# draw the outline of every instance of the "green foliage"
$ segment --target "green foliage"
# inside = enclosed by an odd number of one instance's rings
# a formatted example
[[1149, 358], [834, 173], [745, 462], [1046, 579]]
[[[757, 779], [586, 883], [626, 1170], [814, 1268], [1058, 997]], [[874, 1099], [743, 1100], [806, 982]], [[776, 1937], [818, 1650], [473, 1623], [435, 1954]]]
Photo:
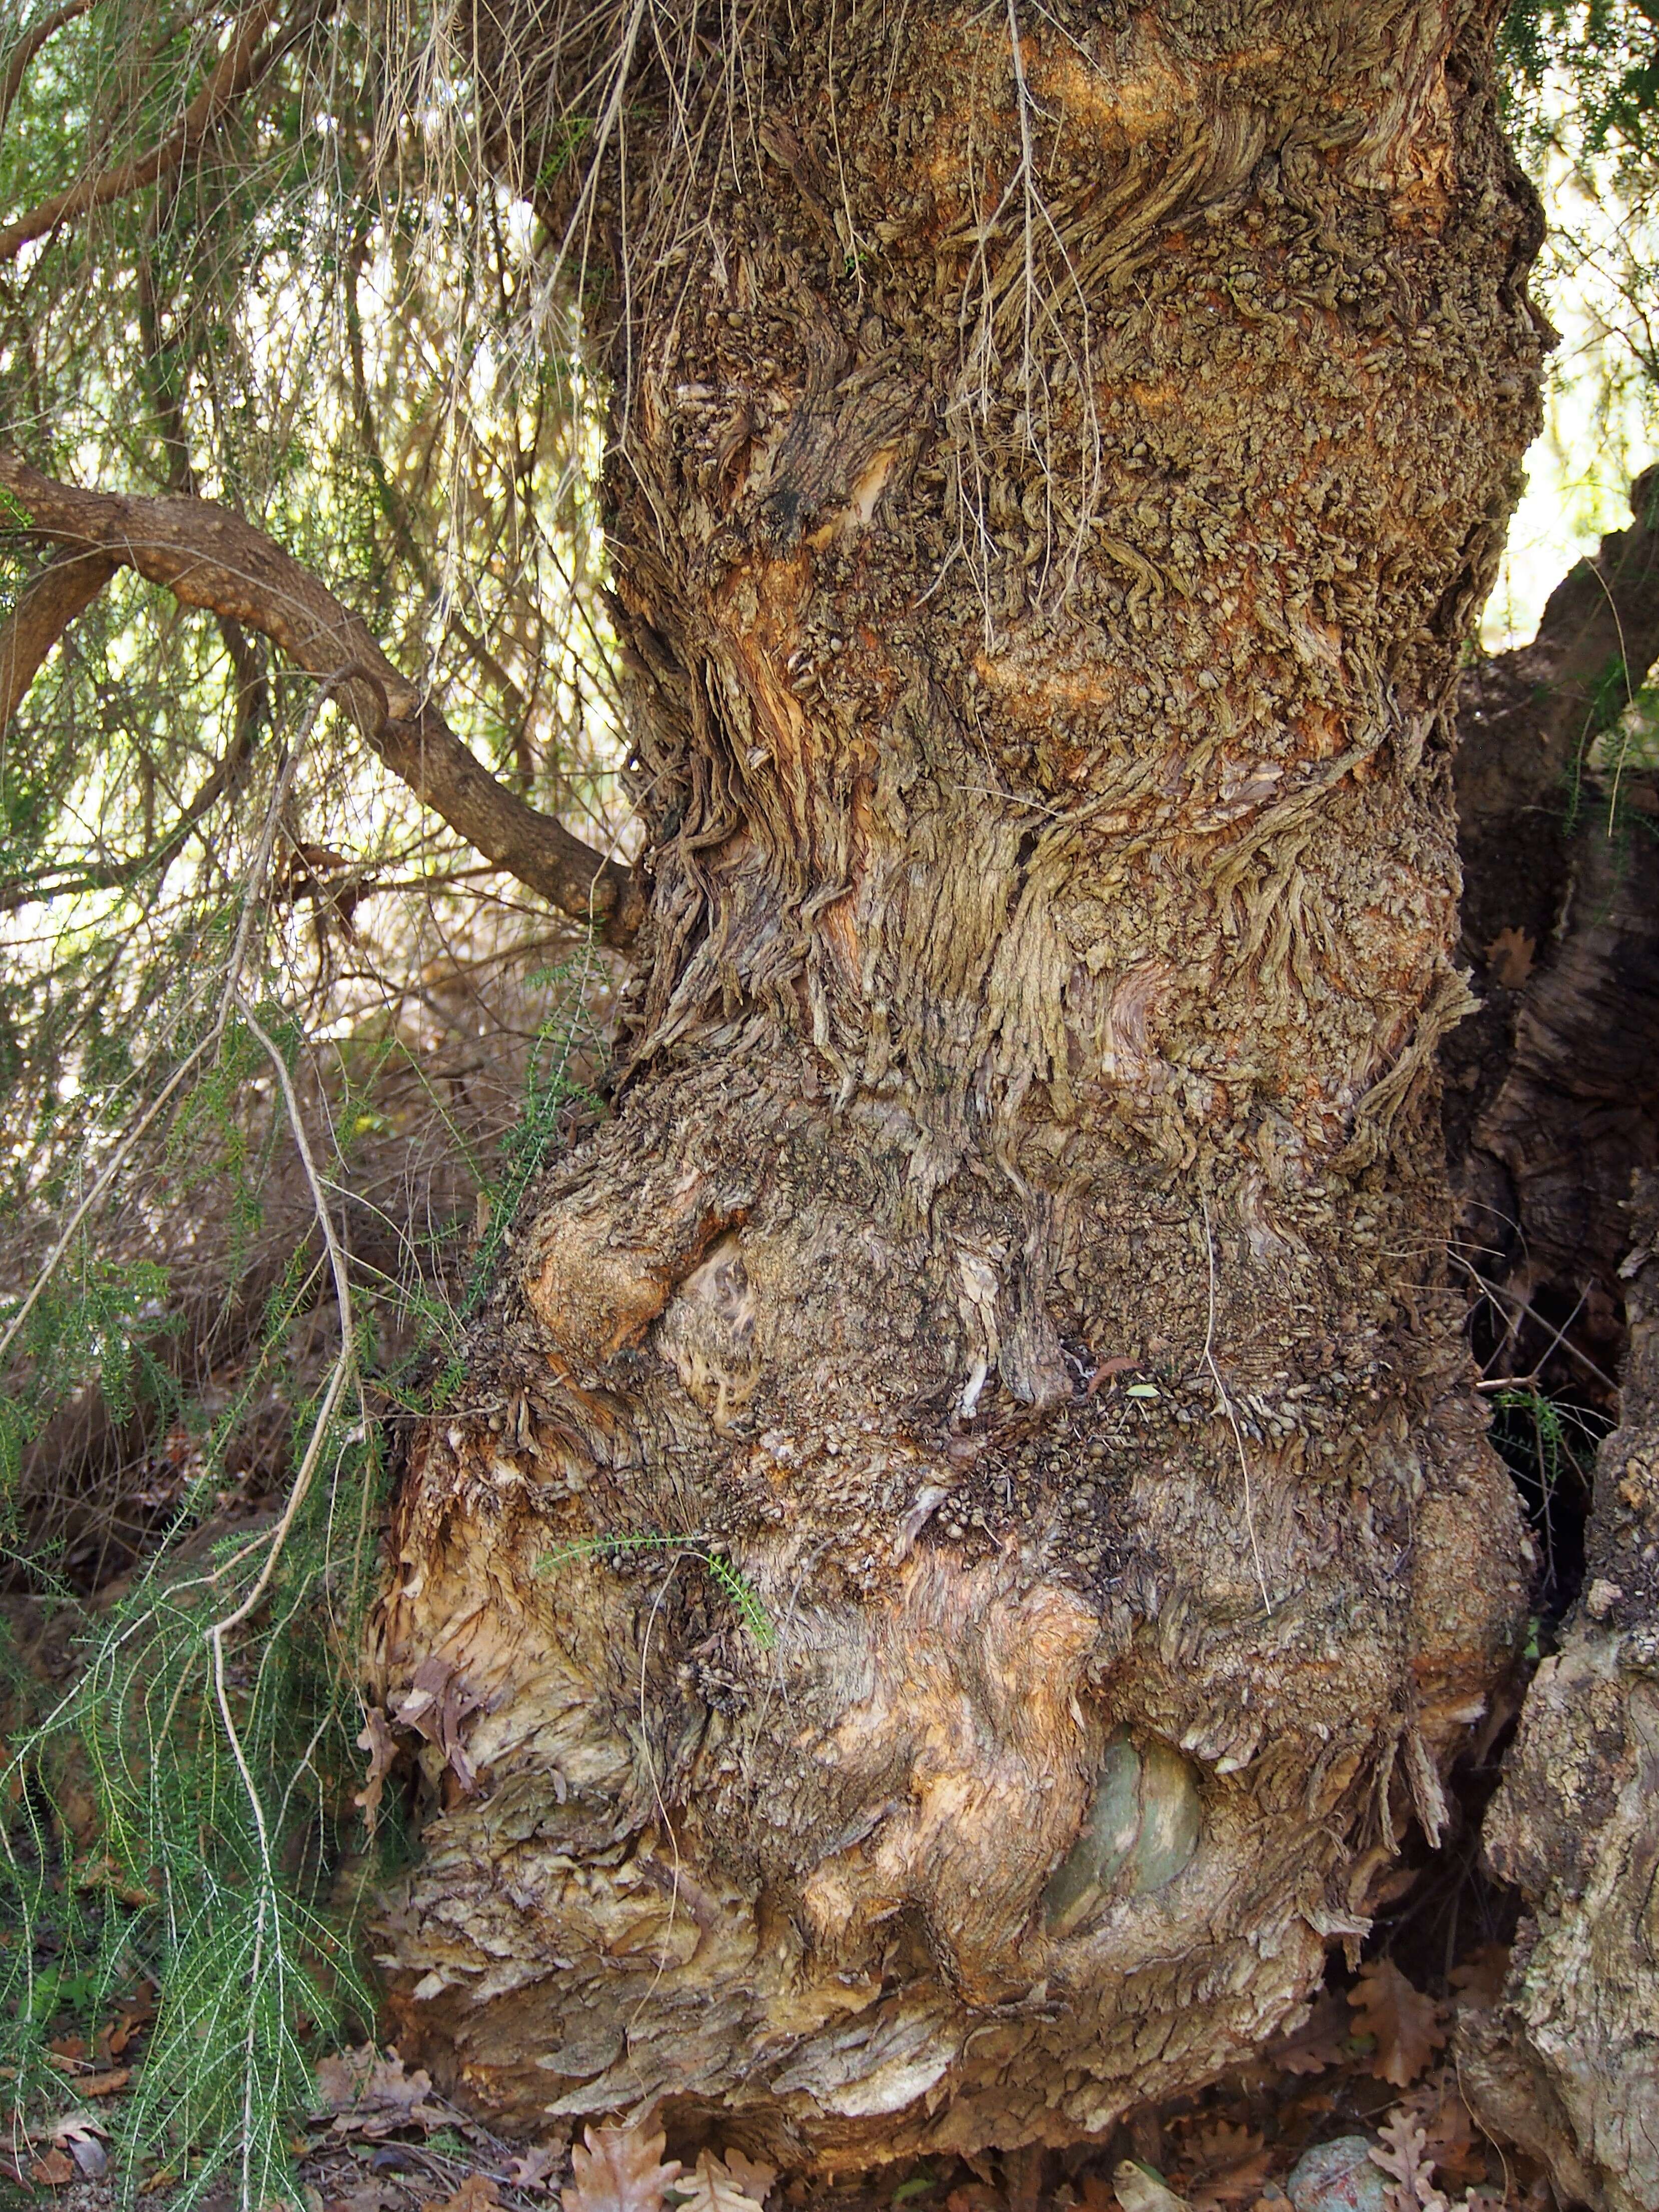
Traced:
[[550, 1574], [571, 1559], [659, 1553], [670, 1559], [688, 1556], [702, 1565], [721, 1593], [732, 1606], [762, 1650], [769, 1650], [775, 1646], [775, 1633], [770, 1617], [757, 1593], [710, 1538], [701, 1535], [647, 1532], [640, 1534], [609, 1534], [574, 1540], [542, 1555], [537, 1561], [537, 1571]]
[[[84, 1617], [82, 1664], [69, 1692], [15, 1735], [0, 1773], [0, 1799], [10, 1810], [0, 1836], [0, 1917], [12, 1938], [0, 1951], [0, 2053], [18, 2072], [21, 2093], [63, 2096], [63, 2081], [46, 2066], [46, 2038], [78, 2031], [90, 2042], [118, 1995], [145, 1977], [159, 1990], [159, 2010], [134, 2096], [113, 2110], [132, 2181], [165, 2163], [185, 2182], [186, 2202], [230, 2166], [249, 2205], [289, 2194], [287, 2135], [307, 2104], [315, 2045], [373, 2018], [349, 1917], [333, 1910], [329, 1893], [357, 1826], [349, 1797], [356, 1767], [352, 1649], [370, 1587], [373, 1553], [366, 1539], [380, 1486], [377, 1452], [362, 1425], [336, 1419], [322, 1447], [329, 1474], [276, 1551], [270, 1525], [192, 1556], [188, 1544], [163, 1547], [114, 1607]], [[215, 1635], [268, 1572], [268, 1595], [243, 1633]]]
[[1543, 1557], [1541, 1595], [1546, 1618], [1533, 1625], [1531, 1642], [1547, 1639], [1565, 1602], [1576, 1592], [1582, 1574], [1583, 1532], [1592, 1492], [1596, 1451], [1609, 1425], [1606, 1419], [1528, 1382], [1493, 1393], [1491, 1437], [1514, 1477], [1528, 1521], [1540, 1543]]
[[538, 1024], [527, 1066], [521, 1115], [502, 1142], [503, 1174], [498, 1184], [484, 1191], [489, 1217], [476, 1256], [462, 1307], [467, 1318], [477, 1314], [493, 1280], [505, 1237], [526, 1194], [544, 1165], [557, 1139], [560, 1115], [574, 1102], [599, 1111], [599, 1101], [575, 1079], [572, 1070], [580, 1050], [599, 1045], [586, 1005], [592, 978], [593, 952], [591, 945], [583, 956], [553, 969], [531, 975], [531, 984], [556, 990], [554, 1007]]
[[[295, 1132], [270, 1053], [310, 1103], [311, 1144], [349, 1190], [354, 1154], [394, 1143], [410, 1091], [481, 1178], [493, 1173], [502, 1224], [560, 1140], [562, 1109], [590, 1100], [580, 1072], [595, 1041], [586, 998], [595, 957], [590, 947], [534, 978], [544, 1001], [526, 1057], [518, 1116], [491, 1146], [439, 1110], [428, 1072], [392, 1024], [373, 1018], [325, 1051], [278, 1002], [204, 1032], [199, 1008], [223, 994], [211, 967], [178, 998], [167, 1068], [192, 1038], [210, 1045], [111, 1200], [0, 1319], [14, 1335], [0, 1373], [0, 1456], [11, 1505], [11, 1558], [40, 1622], [74, 1638], [75, 1667], [66, 1686], [11, 1651], [0, 1687], [0, 2063], [12, 2069], [19, 2124], [64, 2097], [47, 2045], [69, 2033], [91, 2041], [118, 1998], [143, 1979], [158, 1990], [158, 2012], [132, 2095], [109, 2108], [128, 2185], [162, 2171], [177, 2175], [186, 2203], [224, 2178], [250, 2208], [291, 2195], [289, 2144], [323, 2050], [374, 2033], [374, 1993], [360, 1954], [359, 1904], [406, 1847], [395, 1810], [370, 1838], [359, 1810], [357, 1652], [376, 1581], [384, 1485], [381, 1415], [433, 1411], [459, 1388], [462, 1305], [492, 1264], [489, 1249], [465, 1262], [469, 1208], [456, 1205], [422, 1253], [405, 1226], [398, 1273], [355, 1265], [349, 1329], [314, 1204], [293, 1213]], [[179, 1468], [161, 1521], [113, 1592], [82, 1587], [64, 1540], [42, 1534], [42, 1498], [55, 1510], [64, 1474], [39, 1462], [64, 1415], [83, 1402], [148, 1438], [149, 1462]], [[191, 1304], [166, 1265], [123, 1249], [137, 1220], [196, 1224], [183, 1244], [210, 1243], [210, 1303]], [[237, 1440], [275, 1396], [285, 1414], [276, 1462], [257, 1471], [264, 1510], [228, 1510], [251, 1481]], [[100, 1146], [155, 1089], [158, 1069], [128, 1054], [101, 1093]], [[709, 1553], [707, 1570], [753, 1624], [765, 1619], [734, 1569]], [[206, 1376], [192, 1357], [204, 1330], [221, 1353]], [[216, 923], [203, 938], [224, 959], [234, 931]]]
[[1613, 150], [1646, 156], [1654, 150], [1655, 104], [1659, 96], [1659, 6], [1652, 0], [1516, 0], [1501, 27], [1498, 43], [1510, 120], [1526, 130], [1534, 141], [1559, 129], [1564, 90], [1589, 154]]

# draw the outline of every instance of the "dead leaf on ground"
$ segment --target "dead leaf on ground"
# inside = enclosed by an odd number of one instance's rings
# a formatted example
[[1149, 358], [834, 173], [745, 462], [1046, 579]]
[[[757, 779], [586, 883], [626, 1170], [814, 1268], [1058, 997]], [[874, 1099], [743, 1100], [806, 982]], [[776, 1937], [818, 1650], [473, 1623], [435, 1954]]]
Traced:
[[1312, 2074], [1346, 2062], [1349, 2057], [1348, 2042], [1353, 2030], [1341, 1998], [1329, 1992], [1322, 1994], [1312, 2007], [1308, 2019], [1301, 2028], [1268, 2045], [1261, 2054], [1263, 2063], [1283, 2072], [1298, 2075]]
[[1214, 2121], [1198, 2134], [1187, 2152], [1200, 2173], [1198, 2182], [1188, 2193], [1194, 2212], [1219, 2212], [1219, 2208], [1249, 2203], [1256, 2197], [1267, 2179], [1271, 2161], [1259, 2130]]
[[1461, 2187], [1486, 2180], [1486, 2142], [1476, 2135], [1472, 2116], [1453, 2066], [1443, 2066], [1401, 2100], [1399, 2109], [1416, 2118], [1425, 2130], [1425, 2152], [1441, 2180]]
[[1525, 983], [1531, 971], [1535, 948], [1535, 939], [1515, 926], [1502, 929], [1486, 951], [1494, 981], [1502, 988], [1518, 989]]
[[1495, 2007], [1500, 2001], [1510, 1964], [1510, 1952], [1509, 1945], [1493, 1942], [1480, 1946], [1465, 1961], [1453, 1968], [1449, 1978], [1461, 2007], [1473, 2010], [1486, 2010]]
[[1171, 2189], [1163, 2178], [1136, 2160], [1124, 2159], [1114, 2169], [1113, 2182], [1116, 2197], [1124, 2212], [1191, 2212], [1185, 2200]]
[[551, 2179], [562, 2163], [568, 2145], [564, 2141], [552, 2143], [533, 2146], [509, 2160], [507, 2169], [508, 2183], [515, 2188], [527, 2191], [549, 2191]]
[[100, 2098], [115, 2094], [126, 2086], [131, 2079], [133, 2070], [130, 2066], [107, 2069], [80, 2079], [76, 2083], [76, 2094], [85, 2097]]
[[44, 2185], [55, 2187], [63, 2185], [78, 2178], [78, 2170], [74, 2161], [61, 2150], [52, 2149], [33, 2161], [29, 2169], [31, 2179]]
[[1409, 2112], [1401, 2108], [1379, 2127], [1380, 2144], [1371, 2148], [1369, 2156], [1389, 2176], [1394, 2185], [1389, 2193], [1397, 2212], [1449, 2212], [1445, 2197], [1434, 2186], [1431, 2164], [1425, 2154], [1424, 2129]]
[[108, 2132], [104, 2124], [87, 2112], [71, 2111], [58, 2116], [33, 2133], [50, 2141], [52, 2148], [42, 2155], [41, 2164], [58, 2157], [66, 2158], [75, 2172], [69, 2178], [98, 2179], [108, 2172], [108, 2158], [101, 2138]]
[[500, 2203], [499, 2189], [495, 2181], [489, 2176], [474, 2173], [466, 2177], [453, 2194], [431, 2209], [431, 2212], [489, 2212]]
[[1256, 2198], [1268, 2178], [1272, 2157], [1265, 2148], [1235, 2165], [1209, 2175], [1193, 2187], [1188, 2198], [1194, 2212], [1224, 2212], [1224, 2208], [1248, 2204]]
[[[945, 2212], [1004, 2212], [1004, 2200], [999, 2191], [981, 2181], [967, 2183], [951, 2191], [945, 2199]], [[1116, 2212], [1116, 2201], [1105, 2181], [1095, 2174], [1085, 2174], [1083, 2179], [1083, 2202], [1091, 2212]]]
[[155, 2017], [155, 1985], [145, 1981], [139, 1984], [132, 1997], [120, 2003], [115, 2023], [100, 2031], [98, 2039], [98, 2054], [107, 2066], [120, 2057], [132, 2042]]
[[666, 2190], [681, 2174], [679, 2160], [662, 2160], [666, 2136], [660, 2128], [652, 2128], [650, 2115], [622, 2125], [584, 2130], [585, 2147], [572, 2148], [573, 2182], [561, 2192], [562, 2212], [660, 2212]]
[[1361, 2030], [1376, 2040], [1370, 2069], [1380, 2078], [1402, 2087], [1409, 2086], [1426, 2069], [1433, 2054], [1447, 2039], [1435, 2001], [1417, 1990], [1390, 1960], [1380, 1959], [1367, 1962], [1347, 1997]]
[[429, 2075], [422, 2068], [409, 2073], [392, 2045], [382, 2057], [370, 2044], [324, 2058], [318, 2065], [315, 2076], [320, 2103], [319, 2117], [331, 2116], [332, 2131], [339, 2135], [357, 2134], [372, 2142], [404, 2127], [416, 2127], [428, 2132], [444, 2126], [457, 2126], [468, 2132], [468, 2123], [434, 2094]]
[[1198, 2171], [1205, 2172], [1237, 2163], [1262, 2148], [1264, 2137], [1261, 2130], [1221, 2120], [1212, 2120], [1194, 2135], [1187, 2152]]
[[681, 2197], [681, 2212], [761, 2212], [766, 2193], [776, 2178], [776, 2170], [759, 2162], [747, 2160], [741, 2152], [728, 2151], [723, 2160], [706, 2150], [699, 2155], [694, 2172], [676, 2184], [676, 2193]]

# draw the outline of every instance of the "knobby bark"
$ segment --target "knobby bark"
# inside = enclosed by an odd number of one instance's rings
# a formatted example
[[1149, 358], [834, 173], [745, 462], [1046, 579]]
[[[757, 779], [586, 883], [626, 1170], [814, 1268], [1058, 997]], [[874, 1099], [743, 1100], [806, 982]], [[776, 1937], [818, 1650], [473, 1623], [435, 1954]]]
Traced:
[[[1407, 1824], [1440, 1830], [1443, 1775], [1515, 1653], [1528, 1568], [1511, 1485], [1487, 1447], [1442, 1255], [1449, 1223], [1434, 1055], [1461, 1011], [1449, 744], [1459, 650], [1490, 581], [1534, 409], [1540, 334], [1522, 289], [1539, 225], [1493, 118], [1490, 9], [1455, 0], [1158, 6], [759, 9], [744, 45], [639, 60], [584, 233], [635, 255], [613, 271], [611, 545], [635, 671], [635, 771], [650, 893], [610, 1119], [535, 1194], [454, 1406], [415, 1439], [372, 1644], [374, 1684], [431, 1790], [424, 1857], [385, 1930], [400, 2046], [516, 2126], [664, 2097], [670, 2118], [826, 2169], [939, 2148], [1070, 2141], [1211, 2075], [1293, 2018], [1335, 1939], [1358, 1939]], [[487, 60], [516, 160], [544, 176], [571, 142], [553, 30], [492, 8]]]

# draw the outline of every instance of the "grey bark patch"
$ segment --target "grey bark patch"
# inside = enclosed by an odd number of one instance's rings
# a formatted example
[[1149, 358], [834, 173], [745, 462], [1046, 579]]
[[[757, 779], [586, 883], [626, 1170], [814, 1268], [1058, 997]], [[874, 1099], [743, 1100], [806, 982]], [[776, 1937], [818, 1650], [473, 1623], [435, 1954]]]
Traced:
[[1189, 1763], [1164, 1741], [1153, 1738], [1142, 1751], [1122, 1729], [1109, 1740], [1078, 1839], [1043, 1893], [1048, 1933], [1060, 1937], [1084, 1930], [1119, 1891], [1152, 1892], [1163, 1888], [1187, 1868], [1196, 1850], [1201, 1826], [1201, 1808], [1194, 1775]]

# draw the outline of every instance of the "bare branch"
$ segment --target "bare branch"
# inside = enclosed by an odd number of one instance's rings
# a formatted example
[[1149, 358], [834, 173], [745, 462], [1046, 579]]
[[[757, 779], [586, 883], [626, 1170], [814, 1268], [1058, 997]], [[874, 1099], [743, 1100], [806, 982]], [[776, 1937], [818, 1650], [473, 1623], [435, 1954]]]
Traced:
[[25, 878], [0, 884], [0, 912], [10, 912], [30, 903], [94, 890], [128, 887], [151, 872], [165, 869], [181, 850], [191, 832], [226, 793], [236, 785], [251, 755], [258, 729], [258, 714], [246, 710], [240, 702], [232, 744], [163, 837], [150, 849], [130, 860], [89, 866], [65, 877], [39, 880]]
[[59, 556], [30, 582], [0, 632], [0, 745], [17, 708], [39, 670], [64, 631], [88, 606], [120, 564], [114, 557], [98, 550], [82, 550]]
[[592, 850], [556, 819], [529, 806], [495, 778], [453, 732], [441, 715], [389, 661], [363, 622], [266, 535], [222, 506], [188, 498], [151, 499], [91, 492], [51, 480], [14, 456], [0, 451], [0, 483], [27, 513], [29, 526], [46, 540], [82, 555], [102, 555], [168, 588], [181, 605], [202, 608], [263, 633], [304, 672], [320, 677], [349, 669], [339, 695], [370, 747], [418, 796], [488, 859], [573, 917], [593, 922], [606, 942], [623, 946], [631, 941], [642, 915], [642, 900], [628, 868]]
[[88, 12], [94, 0], [64, 0], [63, 4], [48, 13], [21, 36], [7, 64], [3, 77], [0, 77], [0, 131], [3, 126], [30, 64], [40, 50], [57, 32]]
[[182, 167], [199, 143], [270, 64], [322, 11], [320, 0], [307, 8], [269, 43], [263, 43], [266, 31], [281, 15], [281, 0], [258, 0], [238, 21], [229, 42], [176, 127], [165, 139], [145, 153], [102, 170], [88, 170], [71, 185], [39, 203], [0, 231], [0, 261], [12, 260], [22, 246], [99, 206], [123, 198], [154, 182], [170, 168]]

